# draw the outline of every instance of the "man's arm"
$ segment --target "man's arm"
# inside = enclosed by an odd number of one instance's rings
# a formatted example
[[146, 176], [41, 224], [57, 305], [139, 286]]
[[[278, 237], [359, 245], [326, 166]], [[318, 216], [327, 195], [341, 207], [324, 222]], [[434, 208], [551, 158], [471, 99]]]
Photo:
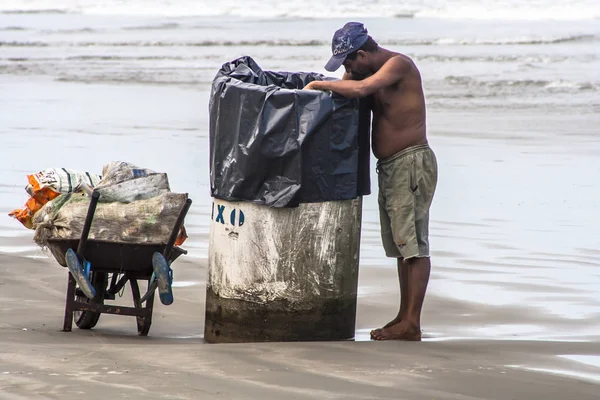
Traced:
[[332, 81], [314, 81], [308, 84], [304, 89], [311, 90], [330, 90], [343, 96], [349, 98], [365, 97], [374, 93], [380, 89], [389, 86], [398, 81], [406, 74], [411, 67], [410, 61], [398, 56], [392, 58], [385, 63], [380, 70], [371, 76], [363, 80], [351, 80], [350, 74], [345, 73], [342, 80]]

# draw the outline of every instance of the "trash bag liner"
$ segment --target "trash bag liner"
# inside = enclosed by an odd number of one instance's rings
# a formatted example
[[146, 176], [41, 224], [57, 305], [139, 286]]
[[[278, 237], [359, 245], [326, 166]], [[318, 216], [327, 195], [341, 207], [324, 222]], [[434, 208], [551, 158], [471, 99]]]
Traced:
[[246, 56], [224, 64], [213, 80], [209, 106], [210, 120], [210, 171], [211, 193], [213, 197], [229, 201], [248, 201], [275, 207], [294, 207], [301, 203], [347, 200], [370, 194], [369, 151], [370, 111], [366, 100], [350, 99], [328, 92], [302, 90], [310, 81], [333, 79], [317, 73], [263, 71], [251, 57]]

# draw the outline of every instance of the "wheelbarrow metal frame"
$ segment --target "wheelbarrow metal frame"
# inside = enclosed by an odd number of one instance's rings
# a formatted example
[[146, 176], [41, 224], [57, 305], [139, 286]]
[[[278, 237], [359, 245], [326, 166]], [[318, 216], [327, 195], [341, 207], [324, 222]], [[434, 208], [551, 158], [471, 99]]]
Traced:
[[[51, 251], [61, 266], [67, 266], [63, 256], [69, 248], [77, 249], [76, 253], [80, 261], [86, 259], [91, 261], [91, 272], [113, 274], [112, 279], [106, 291], [102, 290], [89, 302], [77, 301], [76, 281], [69, 271], [68, 278], [63, 332], [71, 331], [75, 311], [114, 314], [136, 317], [139, 335], [146, 336], [150, 328], [156, 287], [156, 281], [151, 281], [153, 272], [151, 259], [154, 252], [160, 252], [170, 264], [182, 254], [187, 254], [187, 251], [175, 246], [176, 239], [192, 202], [189, 198], [181, 209], [168, 241], [166, 244], [117, 242], [111, 241], [88, 239], [96, 207], [100, 196], [95, 190], [92, 195], [80, 239], [49, 239], [48, 243]], [[134, 307], [103, 304], [105, 299], [114, 299], [116, 294], [125, 286], [129, 281], [133, 297]], [[149, 284], [148, 290], [144, 296], [140, 295], [138, 280], [146, 280]], [[118, 274], [124, 274], [117, 282]]]

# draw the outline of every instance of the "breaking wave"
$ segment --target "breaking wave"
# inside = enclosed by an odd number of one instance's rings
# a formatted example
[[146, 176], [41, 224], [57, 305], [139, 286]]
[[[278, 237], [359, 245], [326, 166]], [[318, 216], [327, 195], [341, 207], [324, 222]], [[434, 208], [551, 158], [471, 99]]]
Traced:
[[408, 2], [399, 2], [395, 0], [380, 0], [376, 2], [365, 0], [288, 0], [284, 2], [277, 0], [246, 0], [242, 2], [216, 2], [212, 0], [136, 0], [101, 2], [94, 0], [62, 0], [59, 8], [53, 0], [46, 0], [3, 0], [0, 6], [0, 12], [8, 14], [56, 14], [73, 13], [110, 15], [169, 16], [243, 17], [269, 19], [282, 18], [307, 18], [312, 19], [343, 18], [390, 18], [466, 19], [481, 20], [499, 19], [506, 20], [573, 20], [592, 19], [600, 17], [600, 3], [593, 0], [548, 0], [533, 2], [524, 2], [520, 0], [448, 0], [443, 2], [424, 0], [412, 0]]
[[444, 79], [445, 83], [455, 86], [460, 86], [478, 88], [490, 88], [494, 89], [511, 88], [533, 88], [555, 90], [592, 91], [600, 91], [600, 84], [589, 82], [577, 82], [565, 80], [534, 80], [530, 79], [516, 80], [512, 80], [508, 79], [484, 81], [475, 79], [470, 77], [460, 76], [449, 76]]
[[410, 40], [410, 39], [382, 41], [381, 45], [394, 45], [398, 46], [413, 45], [547, 45], [563, 43], [588, 42], [595, 41], [599, 39], [596, 35], [569, 35], [568, 36], [543, 38], [535, 37], [514, 38], [492, 39], [464, 39], [448, 38], [426, 39], [420, 39]]
[[[313, 46], [329, 46], [331, 42], [324, 40], [286, 40], [259, 39], [255, 40], [225, 40], [185, 41], [130, 41], [110, 42], [96, 41], [58, 42], [32, 41], [0, 41], [0, 47], [44, 47], [49, 46], [66, 47], [78, 46], [87, 47], [95, 46], [112, 47], [211, 47], [222, 46], [226, 47], [235, 46], [269, 46], [278, 47], [283, 46], [290, 47]], [[551, 38], [533, 38], [511, 39], [485, 40], [474, 39], [470, 40], [449, 38], [431, 39], [380, 40], [380, 44], [384, 46], [428, 46], [469, 45], [550, 45], [554, 44], [597, 41], [600, 37], [593, 35], [575, 35]], [[74, 32], [72, 33], [93, 32], [89, 27], [77, 30], [69, 31], [55, 31], [61, 33]]]
[[9, 9], [0, 11], [0, 14], [55, 14], [65, 14], [69, 13], [69, 11], [62, 9]]
[[122, 28], [125, 30], [134, 30], [132, 31], [139, 30], [167, 30], [176, 29], [181, 27], [181, 25], [177, 23], [161, 23], [163, 24], [153, 25], [149, 25], [135, 26]]

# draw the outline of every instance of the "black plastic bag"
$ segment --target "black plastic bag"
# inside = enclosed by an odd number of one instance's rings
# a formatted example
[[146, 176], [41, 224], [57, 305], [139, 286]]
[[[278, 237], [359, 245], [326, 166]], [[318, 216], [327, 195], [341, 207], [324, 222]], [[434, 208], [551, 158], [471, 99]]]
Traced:
[[277, 207], [296, 206], [300, 203], [345, 200], [370, 193], [369, 150], [370, 111], [364, 101], [350, 99], [328, 92], [308, 91], [300, 90], [311, 81], [331, 79], [316, 73], [294, 73], [263, 71], [251, 57], [243, 57], [223, 65], [213, 81], [209, 107], [210, 119], [210, 168], [211, 196], [230, 201], [247, 201]]

